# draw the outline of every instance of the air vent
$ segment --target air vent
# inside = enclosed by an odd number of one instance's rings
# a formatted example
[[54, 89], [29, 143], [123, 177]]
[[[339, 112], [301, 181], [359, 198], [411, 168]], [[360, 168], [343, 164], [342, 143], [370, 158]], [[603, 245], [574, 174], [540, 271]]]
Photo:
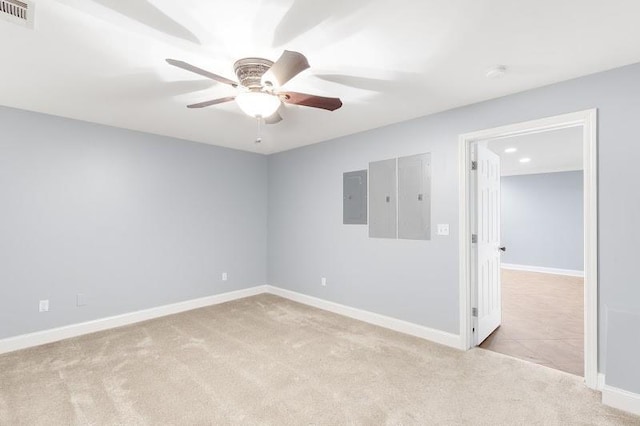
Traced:
[[34, 12], [33, 4], [26, 1], [12, 0], [0, 0], [0, 19], [21, 25], [29, 28], [33, 28], [33, 16]]

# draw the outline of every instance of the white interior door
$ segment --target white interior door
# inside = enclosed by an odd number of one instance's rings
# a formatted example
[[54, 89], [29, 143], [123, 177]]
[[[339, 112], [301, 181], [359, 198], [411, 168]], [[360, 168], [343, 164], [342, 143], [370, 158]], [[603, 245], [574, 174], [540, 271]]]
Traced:
[[476, 344], [481, 344], [501, 323], [501, 319], [500, 232], [500, 159], [498, 155], [488, 149], [486, 142], [478, 142], [476, 146], [476, 190], [475, 194], [477, 243], [475, 244], [477, 264], [476, 276], [477, 288], [477, 301]]

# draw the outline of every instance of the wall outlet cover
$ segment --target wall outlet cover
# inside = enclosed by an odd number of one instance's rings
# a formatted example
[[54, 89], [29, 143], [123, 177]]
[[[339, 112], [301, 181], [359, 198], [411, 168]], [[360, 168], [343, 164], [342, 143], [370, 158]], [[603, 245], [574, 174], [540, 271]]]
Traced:
[[321, 284], [322, 286], [326, 286], [326, 277], [322, 277], [321, 280]]
[[45, 312], [49, 311], [49, 300], [40, 300], [39, 303], [39, 312]]
[[449, 224], [438, 224], [437, 227], [437, 233], [438, 235], [442, 235], [444, 236], [449, 235]]
[[225, 272], [223, 272], [222, 275], [222, 281], [227, 281], [228, 279], [228, 274]]

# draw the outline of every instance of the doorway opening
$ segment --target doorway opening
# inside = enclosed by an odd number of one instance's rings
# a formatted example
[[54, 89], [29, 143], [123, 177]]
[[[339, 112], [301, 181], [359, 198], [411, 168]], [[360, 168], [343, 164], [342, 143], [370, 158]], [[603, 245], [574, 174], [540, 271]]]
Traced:
[[[496, 176], [499, 187], [494, 193], [497, 206], [496, 212], [476, 211], [478, 240], [476, 261], [489, 261], [494, 254], [498, 265], [495, 278], [501, 310], [495, 310], [501, 314], [500, 325], [488, 324], [481, 318], [477, 318], [476, 342], [480, 347], [581, 376], [584, 372], [583, 354], [584, 338], [583, 323], [584, 319], [583, 199], [582, 128], [579, 126], [477, 142], [470, 146], [476, 157], [487, 158], [484, 164], [479, 164], [472, 178], [477, 188], [479, 178], [487, 171], [487, 160], [499, 166]], [[497, 224], [494, 241], [483, 246], [484, 234], [480, 222]], [[479, 307], [488, 295], [483, 295], [480, 290], [491, 290], [493, 286], [478, 275], [478, 302], [480, 315], [485, 310]], [[476, 209], [485, 200], [476, 196]], [[490, 250], [488, 254], [478, 252], [484, 246]], [[495, 214], [494, 218], [484, 218], [488, 213]], [[479, 189], [472, 193], [479, 194]]]
[[[589, 110], [460, 135], [460, 311], [461, 337], [465, 349], [480, 346], [583, 376], [588, 387], [597, 388], [597, 184], [596, 110]], [[509, 198], [501, 205], [501, 187]]]

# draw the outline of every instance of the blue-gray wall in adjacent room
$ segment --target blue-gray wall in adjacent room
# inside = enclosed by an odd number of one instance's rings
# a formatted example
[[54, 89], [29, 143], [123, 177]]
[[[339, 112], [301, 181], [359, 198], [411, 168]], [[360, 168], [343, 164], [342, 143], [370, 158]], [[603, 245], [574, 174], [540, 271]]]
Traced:
[[[269, 156], [269, 227], [268, 274], [270, 284], [457, 334], [459, 330], [458, 216], [458, 137], [463, 133], [598, 107], [599, 173], [599, 332], [600, 370], [606, 372], [606, 335], [624, 332], [607, 328], [605, 309], [640, 313], [640, 289], [637, 276], [638, 242], [640, 238], [640, 227], [633, 226], [640, 215], [640, 200], [637, 185], [640, 180], [640, 144], [637, 140], [637, 119], [640, 115], [640, 63], [404, 122]], [[435, 236], [430, 241], [368, 239], [366, 226], [341, 225], [341, 181], [343, 172], [365, 168], [369, 162], [423, 152], [432, 152], [432, 227], [440, 223], [450, 223], [450, 236]], [[636, 354], [640, 341], [623, 336], [623, 349]], [[621, 375], [607, 385], [628, 389], [634, 387]], [[640, 363], [628, 363], [621, 368], [638, 370]], [[320, 286], [320, 276], [327, 276], [327, 287]], [[636, 317], [626, 316], [623, 320], [633, 322]], [[631, 329], [640, 330], [640, 324], [634, 323]]]
[[509, 176], [502, 176], [501, 181], [501, 241], [508, 249], [502, 256], [502, 263], [580, 271], [584, 271], [583, 234], [583, 171], [563, 172]]
[[[267, 159], [260, 155], [29, 112], [0, 107], [0, 293], [0, 338], [76, 323], [262, 284], [266, 284], [266, 249]], [[38, 313], [39, 299], [50, 299], [50, 312]], [[83, 293], [87, 299], [87, 306], [76, 307], [76, 293]], [[221, 272], [229, 273], [229, 281], [221, 282]]]

